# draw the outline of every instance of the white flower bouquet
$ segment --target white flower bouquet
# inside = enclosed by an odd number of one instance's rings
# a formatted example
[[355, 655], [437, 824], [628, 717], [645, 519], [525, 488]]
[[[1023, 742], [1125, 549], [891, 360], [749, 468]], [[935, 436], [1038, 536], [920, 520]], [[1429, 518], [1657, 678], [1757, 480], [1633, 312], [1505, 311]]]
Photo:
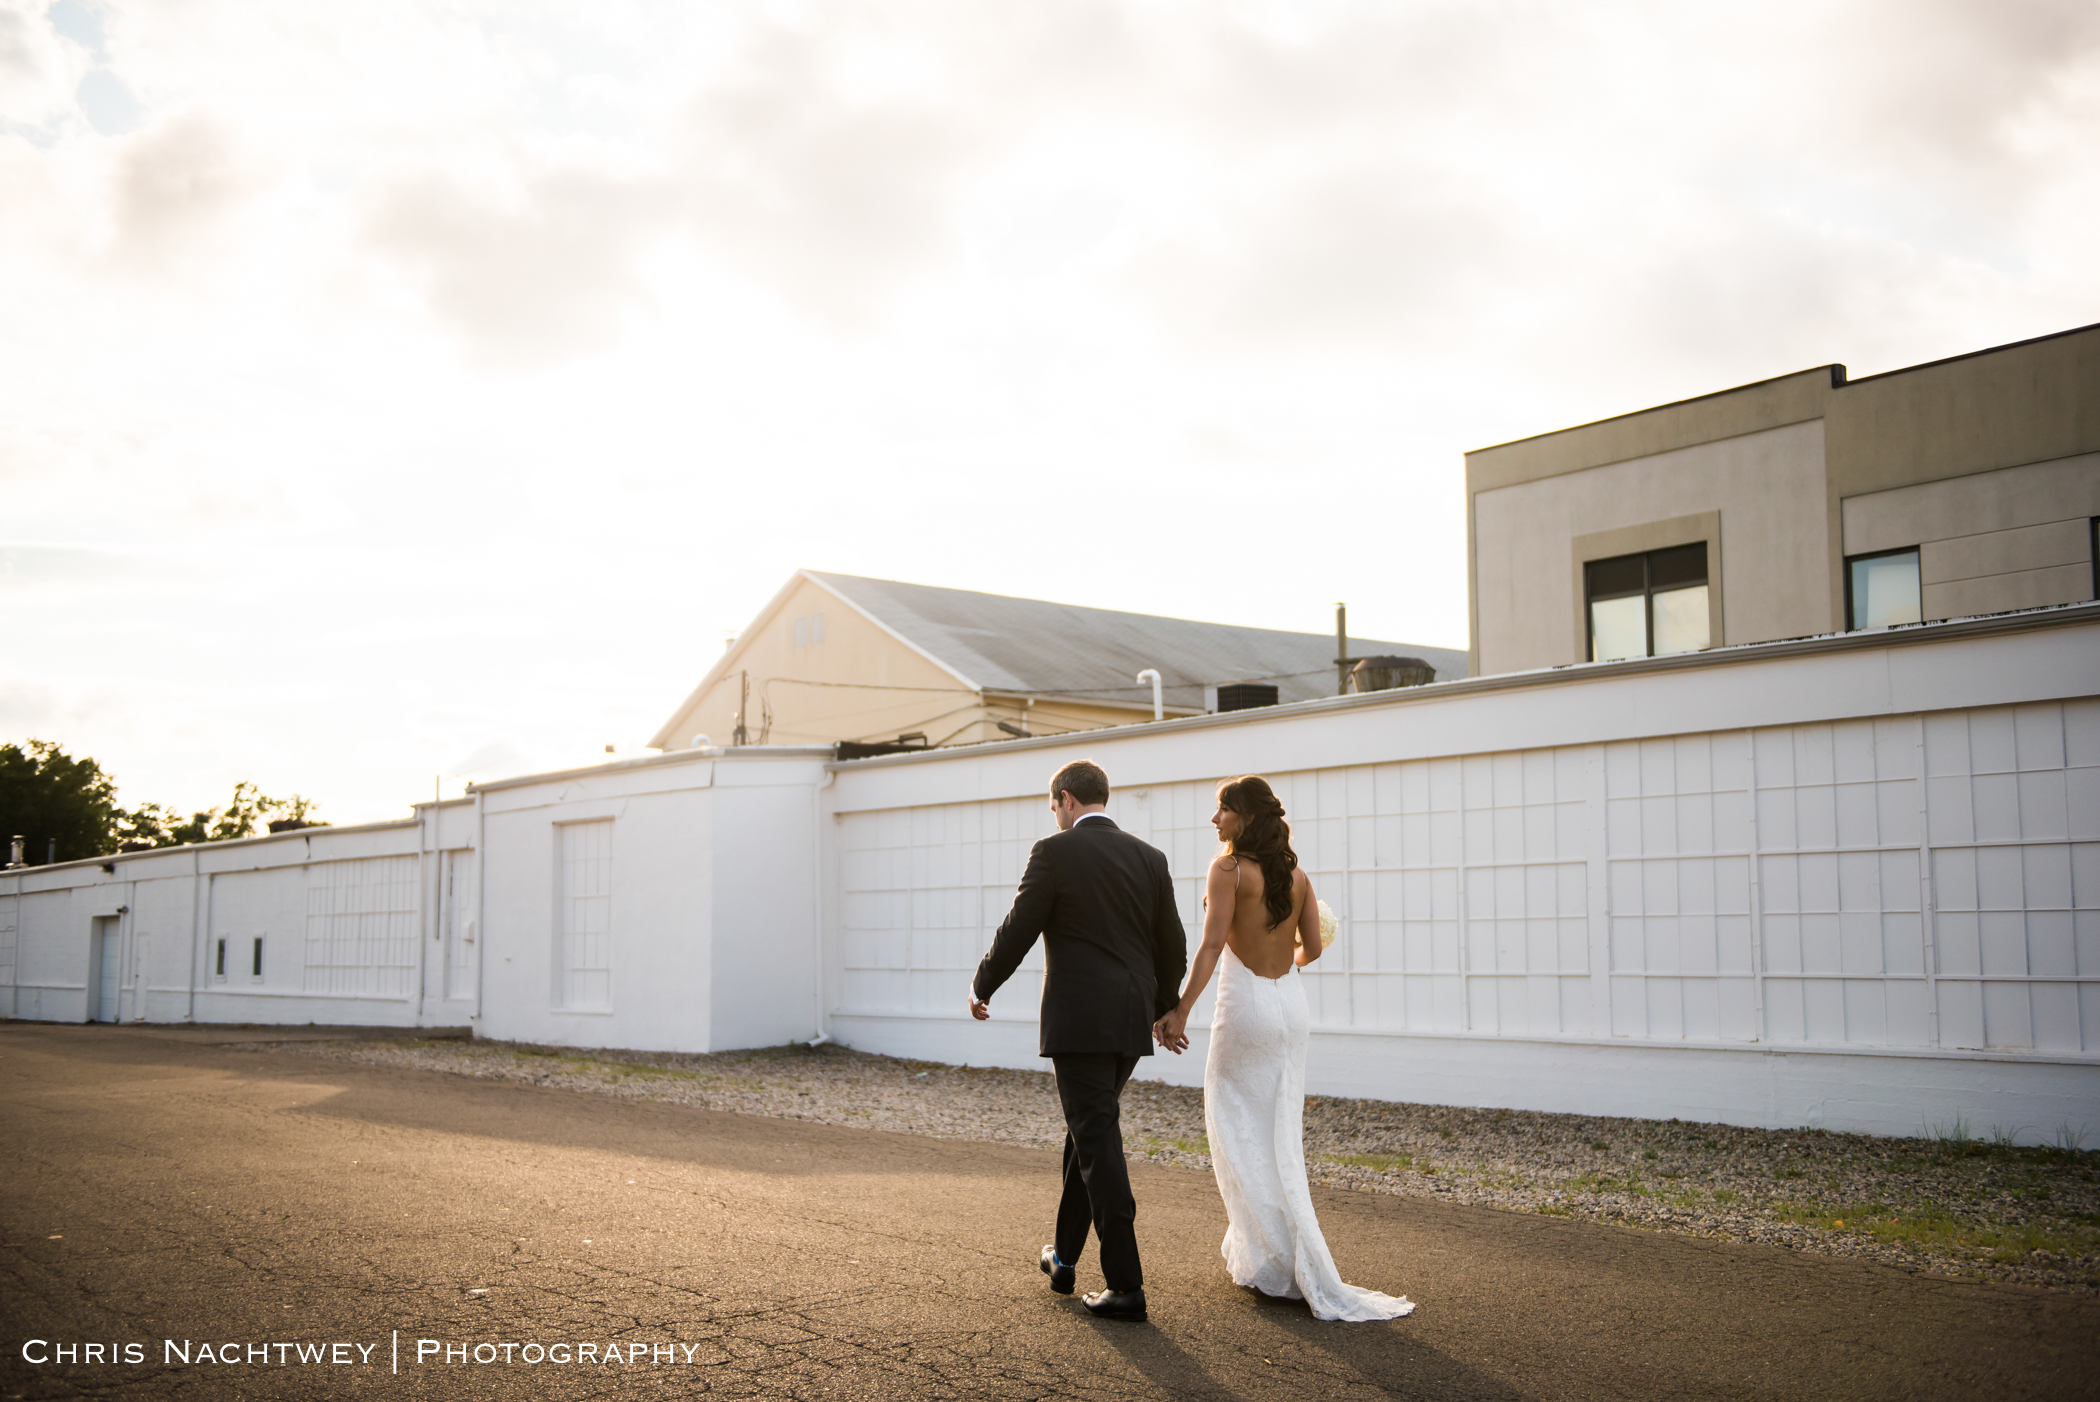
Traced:
[[[1338, 919], [1325, 901], [1316, 901], [1322, 954], [1334, 943], [1338, 927]], [[1293, 942], [1302, 944], [1302, 936]]]

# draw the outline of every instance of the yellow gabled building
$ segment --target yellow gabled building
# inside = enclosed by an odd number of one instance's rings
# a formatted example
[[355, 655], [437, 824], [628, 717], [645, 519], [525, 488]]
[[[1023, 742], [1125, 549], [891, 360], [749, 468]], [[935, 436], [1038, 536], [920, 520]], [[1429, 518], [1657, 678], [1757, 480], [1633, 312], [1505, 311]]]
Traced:
[[[1157, 671], [1161, 713], [1175, 717], [1336, 694], [1336, 637], [1183, 620], [802, 569], [761, 611], [648, 743], [659, 751], [742, 744], [797, 745], [897, 741], [938, 747], [1024, 735], [1052, 735], [1152, 719], [1155, 688], [1138, 673]], [[1443, 681], [1466, 675], [1465, 652], [1361, 639], [1350, 644], [1352, 653], [1408, 655], [1426, 660]]]

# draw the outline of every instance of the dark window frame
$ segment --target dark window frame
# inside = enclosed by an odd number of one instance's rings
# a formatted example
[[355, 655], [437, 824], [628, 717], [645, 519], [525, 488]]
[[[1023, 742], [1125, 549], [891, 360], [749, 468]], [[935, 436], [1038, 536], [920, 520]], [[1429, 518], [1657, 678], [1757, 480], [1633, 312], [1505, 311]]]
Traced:
[[[1698, 581], [1685, 580], [1666, 586], [1664, 591], [1694, 587], [1712, 588], [1711, 560], [1707, 540], [1702, 540], [1583, 562], [1583, 608], [1586, 660], [1595, 660], [1597, 650], [1593, 604], [1638, 596], [1643, 600], [1645, 656], [1655, 657], [1654, 597], [1658, 591], [1655, 582], [1655, 557], [1698, 549], [1703, 563]], [[1597, 593], [1591, 588], [1592, 572], [1600, 567], [1638, 560], [1641, 565], [1641, 588]]]
[[252, 949], [252, 958], [251, 977], [258, 980], [263, 977], [264, 955], [264, 937], [258, 936], [253, 938]]
[[1904, 555], [1918, 555], [1920, 564], [1921, 614], [1922, 621], [1922, 560], [1921, 545], [1914, 544], [1905, 547], [1845, 556], [1843, 560], [1845, 631], [1861, 631], [1863, 626], [1856, 621], [1857, 609], [1853, 583], [1855, 563]]
[[224, 979], [226, 975], [226, 946], [227, 942], [223, 937], [216, 940], [214, 977], [218, 979]]

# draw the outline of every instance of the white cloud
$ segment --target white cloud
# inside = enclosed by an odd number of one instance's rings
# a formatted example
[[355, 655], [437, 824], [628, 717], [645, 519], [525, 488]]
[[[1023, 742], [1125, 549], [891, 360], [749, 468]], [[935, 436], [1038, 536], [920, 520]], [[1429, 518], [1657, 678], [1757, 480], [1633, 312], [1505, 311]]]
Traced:
[[581, 170], [535, 176], [510, 200], [482, 197], [436, 175], [393, 186], [375, 199], [365, 232], [370, 245], [402, 260], [420, 275], [430, 307], [468, 344], [473, 364], [496, 369], [540, 368], [608, 348], [619, 340], [623, 312], [651, 300], [634, 264], [641, 246], [660, 223], [650, 206], [662, 201], [648, 191]]
[[0, 132], [45, 136], [73, 111], [72, 94], [91, 64], [91, 56], [78, 45], [66, 42], [47, 20], [42, 7], [27, 0], [0, 0]]
[[230, 212], [249, 186], [228, 133], [208, 116], [192, 113], [161, 122], [157, 127], [129, 140], [115, 163], [113, 201], [116, 256], [138, 264], [160, 266], [196, 248]]

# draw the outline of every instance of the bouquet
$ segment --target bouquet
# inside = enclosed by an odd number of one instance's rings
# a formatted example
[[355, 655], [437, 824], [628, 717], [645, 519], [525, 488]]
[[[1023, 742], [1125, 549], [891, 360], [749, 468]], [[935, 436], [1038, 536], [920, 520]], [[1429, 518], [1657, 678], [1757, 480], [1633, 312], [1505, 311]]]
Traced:
[[[1322, 954], [1333, 945], [1338, 928], [1338, 919], [1325, 901], [1316, 901], [1317, 907]], [[1302, 937], [1294, 938], [1294, 943], [1302, 944]]]

